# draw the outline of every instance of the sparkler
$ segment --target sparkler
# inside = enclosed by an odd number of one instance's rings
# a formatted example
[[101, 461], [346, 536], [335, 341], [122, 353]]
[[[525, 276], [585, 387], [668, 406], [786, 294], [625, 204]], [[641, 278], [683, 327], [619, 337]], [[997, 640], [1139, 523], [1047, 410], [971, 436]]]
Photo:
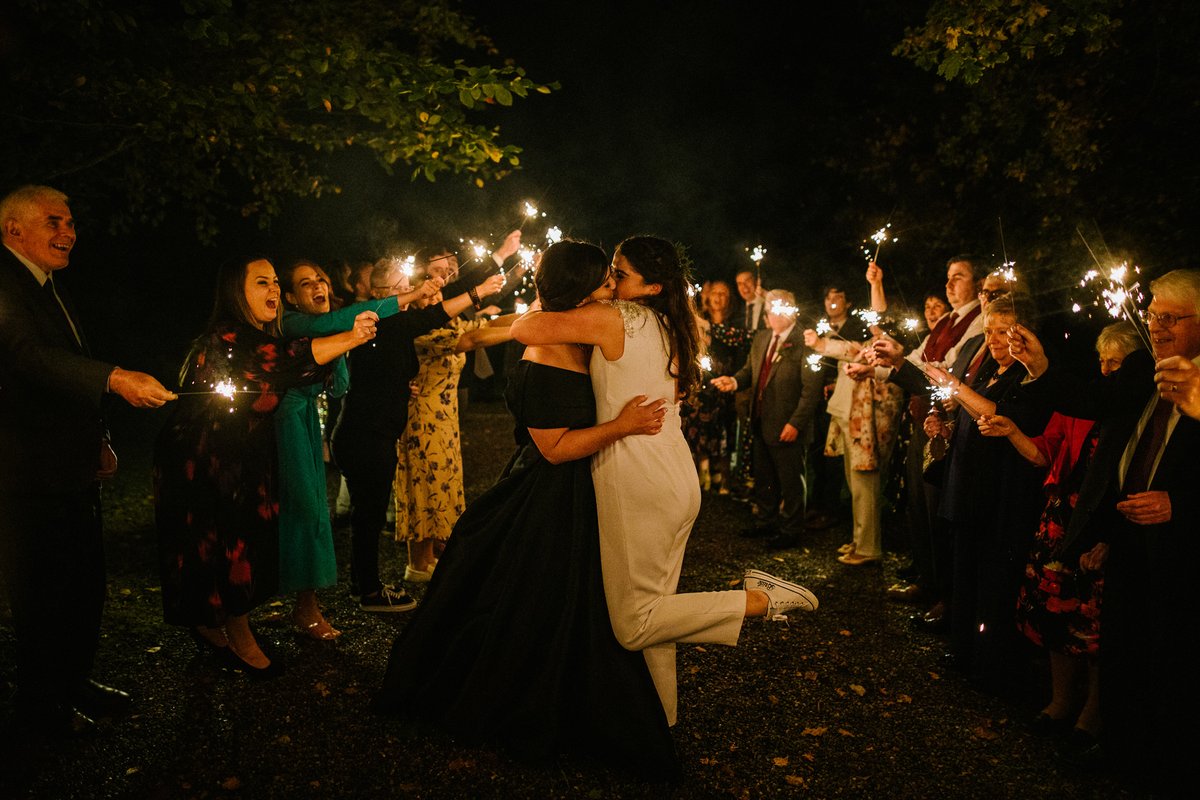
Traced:
[[879, 325], [881, 318], [879, 312], [869, 309], [855, 309], [852, 313], [859, 317], [867, 327], [874, 327]]
[[698, 362], [700, 367], [703, 372], [712, 372], [713, 363], [711, 357], [707, 355], [703, 355], [699, 357]]
[[[1093, 305], [1104, 308], [1110, 317], [1124, 320], [1130, 323], [1148, 350], [1153, 350], [1148, 330], [1139, 312], [1139, 305], [1144, 299], [1139, 282], [1127, 283], [1132, 274], [1140, 274], [1140, 268], [1129, 266], [1128, 262], [1122, 262], [1108, 269], [1106, 276], [1105, 269], [1081, 231], [1076, 230], [1098, 268], [1087, 270], [1080, 282], [1080, 287], [1085, 288], [1090, 285], [1094, 291], [1098, 291], [1097, 298]], [[1078, 313], [1080, 306], [1077, 302], [1072, 304], [1072, 310]]]
[[[883, 243], [886, 241], [898, 242], [899, 238], [891, 235], [889, 231], [891, 224], [890, 222], [883, 227], [874, 232], [869, 238], [875, 243], [875, 248], [873, 254], [869, 246], [865, 246], [863, 249], [867, 261], [872, 262], [876, 261]], [[865, 238], [862, 242], [866, 245], [867, 240]]]
[[798, 306], [790, 305], [785, 300], [777, 299], [772, 301], [769, 311], [772, 314], [794, 318], [799, 312]]
[[[232, 401], [238, 390], [231, 380], [222, 380], [210, 385], [213, 389], [206, 391], [184, 391], [176, 392], [178, 396], [189, 395], [220, 395]], [[235, 412], [232, 404], [229, 409], [230, 413]]]
[[919, 326], [919, 320], [914, 317], [908, 317], [903, 320], [903, 325], [904, 329], [910, 332], [915, 332]]

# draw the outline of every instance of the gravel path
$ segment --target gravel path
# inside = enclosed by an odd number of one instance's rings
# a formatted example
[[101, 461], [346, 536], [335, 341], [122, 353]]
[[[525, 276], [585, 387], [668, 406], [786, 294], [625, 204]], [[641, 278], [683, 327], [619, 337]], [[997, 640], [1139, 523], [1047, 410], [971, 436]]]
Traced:
[[[845, 567], [834, 560], [845, 526], [813, 534], [806, 548], [771, 554], [735, 534], [748, 523], [748, 509], [726, 497], [706, 496], [684, 567], [683, 591], [733, 587], [746, 567], [759, 567], [807, 585], [820, 596], [821, 610], [785, 625], [748, 623], [738, 647], [680, 646], [680, 720], [673, 733], [685, 774], [676, 786], [647, 785], [583, 759], [562, 759], [552, 768], [527, 768], [495, 753], [458, 747], [450, 741], [416, 737], [367, 711], [367, 697], [382, 675], [388, 647], [407, 617], [358, 613], [342, 585], [320, 594], [328, 614], [345, 635], [332, 645], [300, 640], [277, 616], [286, 606], [262, 608], [255, 616], [256, 628], [289, 669], [279, 680], [260, 683], [219, 671], [181, 631], [162, 625], [155, 569], [146, 451], [160, 417], [141, 415], [113, 420], [123, 470], [105, 498], [110, 593], [96, 677], [135, 692], [135, 711], [130, 717], [106, 723], [95, 738], [49, 745], [13, 741], [15, 730], [6, 722], [0, 797], [130, 798], [677, 798], [870, 797], [893, 798], [1138, 798], [1145, 794], [1105, 773], [1081, 773], [1058, 763], [1052, 743], [1028, 733], [1021, 723], [1039, 707], [1045, 664], [1031, 658], [1027, 697], [1001, 699], [978, 694], [959, 676], [939, 670], [940, 638], [910, 630], [906, 617], [916, 609], [884, 597], [898, 562], [890, 557], [882, 567]], [[463, 412], [464, 455], [469, 497], [485, 489], [510, 454], [511, 420], [498, 403], [474, 403]], [[6, 607], [0, 613], [0, 676], [11, 677], [13, 643]], [[401, 549], [385, 537], [381, 562], [399, 576], [404, 565]], [[344, 574], [349, 530], [335, 529]]]

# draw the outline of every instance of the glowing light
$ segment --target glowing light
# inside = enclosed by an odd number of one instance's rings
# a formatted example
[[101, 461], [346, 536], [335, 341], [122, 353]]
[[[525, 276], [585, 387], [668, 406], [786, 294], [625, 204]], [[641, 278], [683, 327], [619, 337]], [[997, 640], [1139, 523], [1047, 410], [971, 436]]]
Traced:
[[869, 327], [877, 326], [880, 320], [880, 316], [878, 312], [868, 309], [858, 309], [853, 312]]
[[827, 319], [823, 318], [816, 323], [815, 329], [818, 335], [824, 336], [832, 332], [832, 328]]
[[232, 382], [228, 380], [223, 380], [214, 385], [214, 393], [221, 395], [232, 400], [236, 392], [236, 388]]
[[930, 385], [930, 393], [931, 399], [937, 402], [941, 402], [952, 399], [956, 393], [952, 385], [948, 384], [944, 386]]
[[407, 278], [412, 278], [415, 273], [415, 256], [409, 255], [404, 257], [393, 257], [391, 260], [394, 267], [398, 269]]
[[547, 230], [546, 239], [551, 244], [556, 243], [562, 240], [563, 236], [561, 229], [556, 226], [552, 226]]
[[750, 252], [750, 258], [757, 265], [762, 261], [767, 251], [761, 244], [757, 244]]
[[814, 353], [806, 357], [806, 362], [808, 366], [812, 371], [817, 372], [821, 371], [821, 363], [822, 355]]
[[[900, 238], [890, 235], [891, 222], [882, 227], [870, 235], [869, 239], [874, 242], [874, 251], [868, 246], [864, 246], [863, 251], [867, 261], [875, 261], [883, 243], [887, 241], [898, 242]], [[862, 243], [867, 244], [867, 240], [865, 238]]]
[[482, 243], [471, 241], [471, 251], [476, 259], [483, 259], [489, 252], [487, 246]]
[[531, 267], [534, 263], [537, 253], [534, 249], [523, 245], [518, 251], [518, 256], [520, 264], [526, 267]]
[[916, 331], [919, 326], [919, 322], [917, 318], [913, 317], [904, 318], [903, 325], [904, 329], [908, 331]]
[[702, 371], [708, 372], [712, 370], [713, 365], [711, 357], [707, 355], [704, 355], [699, 358], [699, 364]]
[[778, 316], [795, 317], [799, 310], [797, 306], [791, 305], [782, 300], [777, 299], [772, 301], [769, 311], [770, 313]]
[[535, 218], [539, 215], [539, 211], [530, 201], [525, 201], [523, 204], [522, 210], [525, 217], [530, 218]]
[[1006, 284], [1015, 284], [1017, 280], [1014, 261], [1005, 261], [1000, 268], [994, 270], [991, 274], [997, 276]]
[[1081, 307], [1079, 303], [1078, 304], [1077, 302], [1072, 304], [1072, 310], [1074, 313], [1078, 313], [1081, 311]]
[[529, 305], [523, 301], [517, 300], [514, 307], [517, 314], [525, 314], [529, 309]]

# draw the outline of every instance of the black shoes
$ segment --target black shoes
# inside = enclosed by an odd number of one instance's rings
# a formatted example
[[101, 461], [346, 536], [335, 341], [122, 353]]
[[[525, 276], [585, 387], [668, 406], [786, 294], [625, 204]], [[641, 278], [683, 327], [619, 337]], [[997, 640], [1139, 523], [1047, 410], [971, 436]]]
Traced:
[[276, 678], [284, 674], [283, 663], [277, 659], [273, 659], [264, 667], [255, 667], [241, 658], [232, 647], [226, 647], [221, 652], [224, 659], [224, 667], [229, 670], [243, 673], [254, 680], [264, 680]]
[[71, 691], [69, 698], [78, 712], [82, 712], [83, 716], [92, 718], [111, 717], [127, 712], [132, 706], [131, 696], [122, 690], [102, 684], [90, 678], [85, 680]]
[[912, 628], [935, 634], [943, 634], [949, 632], [949, 615], [944, 604], [939, 601], [925, 613], [912, 615], [909, 619]]

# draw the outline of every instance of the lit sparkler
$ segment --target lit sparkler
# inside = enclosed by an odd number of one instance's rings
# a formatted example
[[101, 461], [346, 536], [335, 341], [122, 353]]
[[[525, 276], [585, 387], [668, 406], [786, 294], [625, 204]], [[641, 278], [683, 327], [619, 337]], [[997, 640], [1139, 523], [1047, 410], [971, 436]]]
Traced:
[[820, 318], [816, 324], [815, 329], [816, 333], [821, 336], [827, 335], [833, 331], [832, 327], [826, 318]]
[[870, 309], [856, 309], [852, 312], [860, 318], [867, 327], [874, 327], [879, 325], [880, 319], [880, 313]]
[[238, 390], [231, 380], [222, 380], [210, 385], [213, 389], [206, 391], [186, 391], [176, 392], [177, 395], [220, 395], [232, 401]]
[[529, 305], [522, 300], [517, 300], [514, 305], [514, 309], [517, 314], [525, 314], [529, 309]]
[[562, 240], [563, 236], [561, 229], [556, 226], [552, 226], [547, 230], [546, 239], [549, 244], [553, 244]]
[[818, 372], [822, 370], [822, 356], [817, 353], [812, 353], [806, 357], [806, 362], [811, 371]]
[[[1131, 268], [1127, 262], [1122, 262], [1108, 270], [1107, 276], [1103, 273], [1103, 269], [1089, 269], [1080, 280], [1080, 288], [1090, 288], [1095, 294], [1094, 307], [1104, 309], [1108, 316], [1114, 319], [1123, 319], [1131, 324], [1147, 349], [1152, 349], [1149, 334], [1141, 317], [1139, 309], [1144, 299], [1139, 282], [1127, 283], [1135, 275], [1140, 274], [1140, 269], [1136, 266]], [[1072, 312], [1079, 313], [1082, 309], [1081, 304], [1075, 301], [1072, 305]]]
[[[868, 245], [863, 248], [864, 255], [869, 262], [877, 261], [877, 258], [883, 243], [887, 241], [898, 242], [898, 237], [892, 236], [889, 230], [892, 227], [890, 222], [883, 227], [874, 232], [869, 238], [875, 245], [873, 253]], [[865, 238], [863, 242], [865, 246], [867, 241]]]
[[711, 357], [707, 355], [702, 355], [699, 359], [699, 365], [702, 371], [707, 372], [712, 372], [713, 363]]
[[797, 315], [799, 310], [797, 306], [791, 305], [785, 301], [780, 299], [772, 300], [770, 308], [770, 313], [779, 316], [784, 316], [793, 318]]
[[903, 320], [903, 326], [905, 330], [912, 332], [916, 331], [919, 326], [919, 320], [914, 317], [908, 317]]

